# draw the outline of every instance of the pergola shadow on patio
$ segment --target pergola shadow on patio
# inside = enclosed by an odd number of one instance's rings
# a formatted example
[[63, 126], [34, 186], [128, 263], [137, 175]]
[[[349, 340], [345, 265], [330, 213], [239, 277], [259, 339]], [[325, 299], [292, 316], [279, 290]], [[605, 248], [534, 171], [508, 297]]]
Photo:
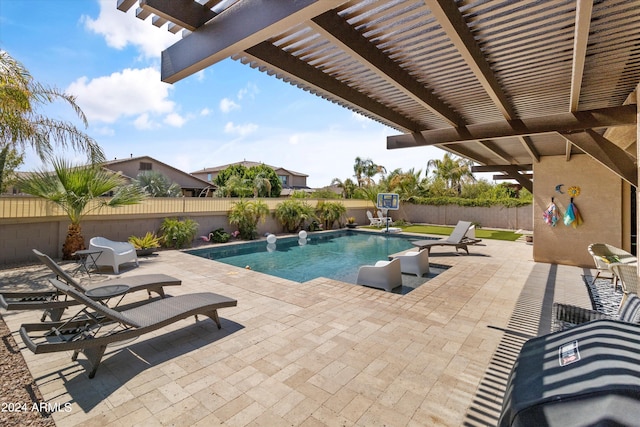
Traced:
[[123, 273], [122, 277], [149, 272], [170, 274], [183, 280], [183, 286], [171, 290], [172, 294], [211, 291], [238, 299], [238, 306], [221, 311], [223, 331], [189, 319], [142, 337], [125, 349], [110, 349], [94, 379], [90, 380], [68, 353], [35, 355], [26, 350], [15, 333], [21, 323], [37, 321], [38, 312], [3, 312], [47, 403], [63, 405], [68, 402], [72, 410], [52, 414], [58, 426], [71, 426], [83, 423], [156, 424], [297, 425], [493, 425], [497, 420], [507, 375], [522, 343], [529, 337], [547, 332], [552, 301], [589, 306], [590, 300], [582, 279], [582, 268], [536, 263], [531, 260], [531, 246], [523, 242], [485, 241], [474, 249], [480, 256], [440, 256], [437, 261], [452, 267], [405, 296], [322, 278], [300, 284], [178, 252], [166, 251]]

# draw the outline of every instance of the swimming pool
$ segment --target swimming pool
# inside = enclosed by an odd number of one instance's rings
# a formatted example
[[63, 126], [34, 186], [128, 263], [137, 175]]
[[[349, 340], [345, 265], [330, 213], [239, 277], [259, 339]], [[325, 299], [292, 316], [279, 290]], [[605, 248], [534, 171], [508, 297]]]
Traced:
[[[324, 277], [355, 284], [359, 267], [363, 265], [371, 265], [380, 260], [387, 260], [389, 255], [412, 248], [411, 240], [418, 240], [414, 237], [348, 230], [308, 234], [306, 244], [301, 245], [297, 237], [282, 238], [277, 240], [274, 247], [267, 248], [267, 242], [261, 241], [242, 244], [191, 250], [187, 253], [240, 267], [248, 267], [255, 271], [299, 282], [304, 282], [320, 277]], [[421, 279], [415, 278], [408, 281], [423, 283], [438, 272], [436, 267], [433, 275]]]

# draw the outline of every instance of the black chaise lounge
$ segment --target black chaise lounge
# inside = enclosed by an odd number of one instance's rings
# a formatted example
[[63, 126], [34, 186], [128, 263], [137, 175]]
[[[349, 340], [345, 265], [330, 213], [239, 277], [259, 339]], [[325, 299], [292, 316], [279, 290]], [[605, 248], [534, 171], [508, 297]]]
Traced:
[[[152, 291], [165, 298], [164, 286], [181, 286], [181, 280], [164, 274], [147, 274], [111, 279], [87, 286], [82, 285], [48, 256], [33, 248], [34, 253], [42, 263], [46, 265], [58, 278], [79, 291], [84, 292], [97, 287], [124, 285], [129, 287], [128, 293], [146, 290], [150, 298]], [[75, 300], [69, 300], [56, 289], [36, 292], [4, 292], [0, 294], [0, 307], [9, 310], [44, 310], [41, 321], [45, 320], [47, 316], [54, 321], [58, 321], [67, 307], [78, 304]]]
[[237, 306], [237, 300], [213, 293], [195, 293], [156, 300], [127, 310], [117, 311], [56, 279], [50, 279], [51, 283], [60, 291], [84, 306], [82, 311], [67, 321], [61, 322], [45, 322], [30, 324], [23, 324], [20, 329], [20, 335], [26, 346], [35, 354], [65, 351], [73, 351], [72, 360], [76, 360], [79, 353], [84, 353], [90, 364], [88, 371], [89, 379], [94, 377], [108, 344], [129, 340], [191, 316], [204, 315], [212, 319], [220, 330], [221, 326], [217, 311], [221, 308]]

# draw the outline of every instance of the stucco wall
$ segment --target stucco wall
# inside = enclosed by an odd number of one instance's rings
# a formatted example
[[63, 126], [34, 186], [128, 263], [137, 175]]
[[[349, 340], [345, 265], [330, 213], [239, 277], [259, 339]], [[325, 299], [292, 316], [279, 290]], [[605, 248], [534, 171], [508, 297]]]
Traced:
[[[628, 220], [630, 213], [622, 211], [623, 183], [617, 176], [586, 155], [573, 155], [568, 162], [564, 156], [542, 158], [539, 163], [534, 164], [534, 244], [533, 253], [534, 261], [593, 267], [593, 260], [587, 252], [587, 247], [590, 243], [599, 242], [608, 243], [618, 247], [624, 247], [623, 230], [623, 223]], [[566, 190], [572, 186], [580, 187], [580, 195], [573, 200], [582, 215], [584, 223], [576, 228], [564, 225], [561, 218], [554, 228], [544, 222], [542, 214], [553, 198], [563, 216], [571, 200]], [[565, 194], [558, 193], [555, 189], [558, 184], [563, 184], [561, 189]]]
[[[69, 221], [64, 215], [32, 218], [8, 218], [0, 221], [0, 266], [15, 263], [36, 261], [30, 249], [35, 248], [56, 258], [62, 257], [62, 246], [65, 239]], [[514, 229], [532, 229], [531, 207], [513, 208], [461, 208], [457, 206], [429, 206], [402, 204], [400, 211], [391, 211], [390, 215], [394, 220], [401, 219], [416, 223], [424, 222], [438, 224], [455, 225], [459, 219], [479, 222], [483, 227]], [[148, 231], [157, 232], [164, 218], [173, 216], [170, 214], [152, 214], [87, 216], [81, 223], [86, 245], [92, 236], [103, 236], [116, 241], [126, 241], [130, 235], [142, 236]], [[188, 216], [199, 224], [198, 235], [205, 235], [211, 230], [222, 228], [230, 232], [236, 228], [228, 224], [227, 211], [178, 214], [180, 218]], [[258, 233], [261, 237], [266, 233], [281, 233], [284, 229], [270, 214], [264, 223], [258, 224]], [[358, 224], [369, 225], [366, 210], [374, 211], [373, 207], [349, 207], [346, 216], [354, 216]], [[197, 199], [193, 203], [199, 203], [201, 199]]]
[[394, 219], [398, 218], [414, 223], [422, 223], [446, 225], [455, 225], [460, 220], [470, 221], [478, 224], [482, 227], [516, 230], [520, 229], [527, 230], [532, 230], [532, 209], [531, 205], [517, 208], [508, 208], [500, 206], [496, 206], [487, 208], [481, 207], [465, 207], [454, 205], [437, 206], [402, 204], [397, 212], [390, 212], [390, 216]]

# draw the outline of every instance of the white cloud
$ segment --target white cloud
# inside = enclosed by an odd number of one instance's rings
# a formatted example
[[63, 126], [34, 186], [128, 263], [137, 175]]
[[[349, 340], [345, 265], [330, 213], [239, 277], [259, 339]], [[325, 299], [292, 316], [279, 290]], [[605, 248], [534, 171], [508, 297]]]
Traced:
[[300, 135], [298, 134], [293, 134], [295, 135], [291, 135], [289, 139], [289, 143], [292, 145], [297, 145], [300, 141]]
[[258, 127], [256, 124], [250, 123], [242, 125], [236, 125], [232, 122], [228, 122], [225, 126], [224, 131], [225, 133], [232, 134], [240, 136], [246, 136], [256, 131]]
[[208, 116], [213, 113], [212, 112], [211, 110], [207, 108], [203, 108], [200, 112], [200, 115], [203, 116]]
[[108, 126], [95, 126], [97, 127], [92, 127], [92, 131], [96, 134], [102, 136], [111, 136], [115, 135], [115, 130], [112, 128]]
[[219, 106], [220, 110], [224, 113], [228, 113], [231, 111], [240, 109], [240, 105], [236, 103], [232, 100], [228, 98], [223, 98], [220, 102]]
[[89, 80], [85, 77], [79, 78], [67, 88], [66, 92], [75, 95], [78, 103], [86, 114], [89, 121], [98, 121], [106, 123], [113, 123], [121, 117], [136, 116], [144, 113], [163, 114], [172, 113], [175, 106], [168, 98], [171, 86], [160, 81], [159, 72], [151, 67], [143, 69], [127, 69], [110, 75]]
[[141, 130], [148, 130], [157, 127], [157, 125], [153, 123], [150, 119], [148, 114], [144, 113], [137, 117], [134, 121], [134, 125], [136, 129]]
[[164, 123], [174, 127], [178, 127], [178, 128], [182, 127], [187, 120], [183, 117], [180, 115], [176, 113], [169, 113], [165, 118]]
[[260, 92], [259, 88], [253, 83], [249, 82], [245, 87], [239, 90], [237, 96], [238, 100], [242, 100], [245, 98], [254, 99], [256, 94], [260, 93]]
[[157, 28], [147, 21], [143, 21], [135, 17], [136, 7], [132, 7], [126, 14], [116, 9], [114, 0], [99, 0], [100, 10], [99, 16], [95, 20], [83, 14], [81, 21], [87, 29], [97, 34], [104, 36], [107, 45], [120, 51], [129, 45], [136, 47], [145, 58], [159, 58], [163, 49], [180, 40], [180, 36], [171, 33], [164, 28]]

